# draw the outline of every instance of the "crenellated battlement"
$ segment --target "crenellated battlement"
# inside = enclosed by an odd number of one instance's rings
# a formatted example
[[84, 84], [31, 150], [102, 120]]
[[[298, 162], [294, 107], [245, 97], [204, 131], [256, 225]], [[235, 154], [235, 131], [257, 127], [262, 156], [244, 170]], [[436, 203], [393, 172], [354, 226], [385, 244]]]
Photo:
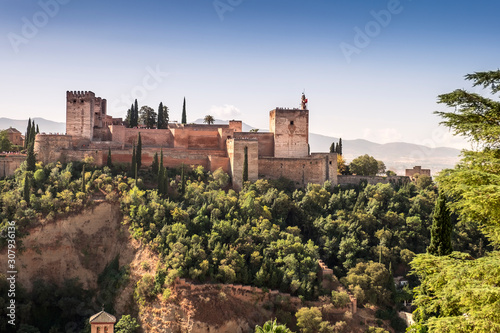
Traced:
[[95, 98], [95, 94], [91, 91], [67, 91], [67, 101], [70, 102], [76, 102], [75, 99], [83, 99], [88, 100], [93, 99]]

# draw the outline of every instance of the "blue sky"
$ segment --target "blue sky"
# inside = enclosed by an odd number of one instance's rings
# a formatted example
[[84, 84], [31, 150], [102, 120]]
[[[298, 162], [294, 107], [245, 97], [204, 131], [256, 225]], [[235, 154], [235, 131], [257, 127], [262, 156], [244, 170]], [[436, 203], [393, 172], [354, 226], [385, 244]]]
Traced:
[[125, 115], [129, 102], [138, 96], [140, 105], [158, 106], [160, 101], [169, 106], [172, 120], [180, 120], [183, 96], [187, 101], [189, 122], [209, 114], [221, 119], [238, 119], [257, 127], [268, 129], [268, 112], [275, 107], [296, 107], [303, 89], [310, 100], [310, 132], [349, 139], [362, 138], [377, 142], [403, 141], [434, 146], [464, 147], [463, 141], [454, 138], [438, 126], [439, 120], [432, 112], [443, 108], [436, 104], [436, 96], [461, 87], [481, 92], [463, 80], [465, 73], [498, 69], [500, 56], [498, 1], [336, 0], [170, 0], [156, 1], [0, 0], [0, 52], [1, 88], [0, 116], [20, 119], [36, 116], [58, 121], [65, 121], [65, 90], [90, 90], [108, 100], [108, 113], [117, 117]]

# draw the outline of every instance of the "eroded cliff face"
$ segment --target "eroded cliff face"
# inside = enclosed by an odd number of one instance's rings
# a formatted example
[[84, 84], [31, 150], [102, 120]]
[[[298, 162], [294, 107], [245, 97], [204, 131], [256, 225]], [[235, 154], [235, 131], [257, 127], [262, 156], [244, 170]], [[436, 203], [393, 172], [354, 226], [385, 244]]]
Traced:
[[66, 279], [78, 278], [85, 289], [96, 289], [98, 275], [102, 272], [106, 265], [118, 255], [120, 255], [120, 265], [128, 264], [133, 261], [138, 245], [128, 241], [129, 235], [125, 228], [121, 226], [122, 217], [118, 205], [105, 202], [95, 202], [95, 206], [86, 209], [80, 214], [49, 222], [43, 221], [29, 231], [29, 235], [22, 239], [23, 250], [17, 252], [16, 263], [18, 274], [17, 280], [27, 289], [31, 289], [33, 281], [40, 279], [60, 284]]

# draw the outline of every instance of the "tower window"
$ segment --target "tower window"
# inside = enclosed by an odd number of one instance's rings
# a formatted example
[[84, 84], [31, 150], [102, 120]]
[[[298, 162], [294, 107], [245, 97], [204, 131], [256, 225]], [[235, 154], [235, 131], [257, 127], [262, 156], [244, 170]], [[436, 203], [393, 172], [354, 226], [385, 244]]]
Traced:
[[290, 121], [290, 125], [294, 125], [294, 121]]

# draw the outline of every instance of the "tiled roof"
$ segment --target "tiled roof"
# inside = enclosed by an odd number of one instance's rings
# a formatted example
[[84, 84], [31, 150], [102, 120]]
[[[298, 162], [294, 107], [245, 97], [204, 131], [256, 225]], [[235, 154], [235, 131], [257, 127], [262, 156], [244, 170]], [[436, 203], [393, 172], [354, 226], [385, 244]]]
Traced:
[[16, 129], [11, 127], [5, 131], [8, 131], [6, 132], [13, 133], [21, 133]]
[[92, 316], [89, 320], [90, 323], [114, 323], [116, 322], [116, 318], [112, 315], [104, 311], [102, 311]]

